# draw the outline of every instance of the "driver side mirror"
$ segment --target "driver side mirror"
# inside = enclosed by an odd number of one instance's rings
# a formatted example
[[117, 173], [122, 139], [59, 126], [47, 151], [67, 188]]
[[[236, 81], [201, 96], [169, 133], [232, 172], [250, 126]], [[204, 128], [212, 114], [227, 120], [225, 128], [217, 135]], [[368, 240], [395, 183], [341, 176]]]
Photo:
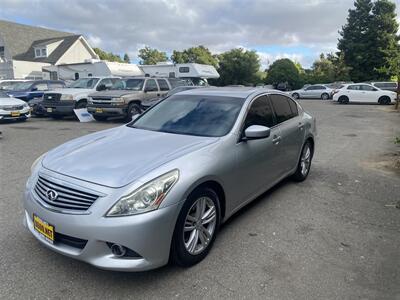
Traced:
[[38, 88], [37, 87], [33, 87], [31, 90], [32, 92], [37, 91], [38, 91]]
[[260, 139], [267, 138], [270, 136], [271, 130], [269, 127], [258, 125], [252, 125], [245, 129], [244, 136], [245, 140]]

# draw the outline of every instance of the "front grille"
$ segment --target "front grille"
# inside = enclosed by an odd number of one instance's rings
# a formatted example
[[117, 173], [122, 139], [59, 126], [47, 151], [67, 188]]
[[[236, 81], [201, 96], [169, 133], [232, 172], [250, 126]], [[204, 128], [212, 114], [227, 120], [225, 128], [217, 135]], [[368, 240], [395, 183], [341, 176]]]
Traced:
[[[40, 198], [44, 202], [49, 206], [58, 209], [66, 210], [83, 211], [87, 210], [96, 200], [99, 196], [88, 192], [68, 187], [52, 181], [39, 175], [39, 177], [34, 189], [36, 193]], [[55, 195], [53, 194], [58, 195], [55, 197], [50, 197]], [[50, 191], [55, 192], [55, 193], [48, 192]]]
[[45, 93], [43, 96], [43, 100], [46, 101], [60, 101], [61, 95], [60, 93]]
[[92, 103], [95, 104], [111, 104], [111, 98], [109, 97], [92, 97]]
[[12, 111], [21, 110], [23, 109], [23, 105], [18, 105], [16, 106], [7, 106], [3, 107], [3, 110], [8, 111]]
[[87, 240], [80, 239], [75, 237], [73, 237], [56, 232], [55, 231], [54, 240], [57, 245], [59, 243], [67, 245], [75, 248], [82, 249], [86, 246], [87, 242]]

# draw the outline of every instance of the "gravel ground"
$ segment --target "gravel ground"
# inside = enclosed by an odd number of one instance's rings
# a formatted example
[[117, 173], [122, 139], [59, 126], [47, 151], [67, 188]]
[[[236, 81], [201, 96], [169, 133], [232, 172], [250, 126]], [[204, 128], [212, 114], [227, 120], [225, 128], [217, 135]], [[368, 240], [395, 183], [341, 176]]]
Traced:
[[22, 225], [23, 211], [21, 197], [32, 162], [42, 153], [68, 140], [94, 131], [121, 125], [121, 123], [91, 123], [81, 124], [73, 120], [54, 121], [47, 119], [32, 119], [24, 123], [9, 123], [0, 125], [3, 135], [0, 145], [0, 299], [26, 298], [118, 298], [180, 298], [185, 299], [214, 298], [285, 299], [400, 299], [400, 210], [395, 207], [400, 198], [400, 175], [385, 167], [384, 161], [397, 150], [393, 142], [395, 135], [399, 136], [400, 115], [380, 106], [366, 105], [335, 105], [329, 101], [301, 100], [302, 105], [317, 117], [319, 136], [311, 173], [307, 181], [299, 184], [286, 180], [239, 212], [223, 226], [212, 251], [206, 260], [188, 270], [170, 266], [144, 273], [123, 273], [103, 271], [52, 252], [39, 244]]

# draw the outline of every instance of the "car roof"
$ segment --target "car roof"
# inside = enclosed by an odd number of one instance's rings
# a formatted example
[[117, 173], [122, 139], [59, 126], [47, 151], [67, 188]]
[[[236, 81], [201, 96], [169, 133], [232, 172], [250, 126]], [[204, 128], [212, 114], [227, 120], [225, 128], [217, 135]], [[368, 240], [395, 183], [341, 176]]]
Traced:
[[179, 95], [188, 95], [211, 96], [229, 97], [234, 98], [246, 98], [254, 94], [271, 93], [278, 93], [283, 95], [288, 96], [288, 95], [277, 90], [268, 89], [257, 87], [206, 87], [198, 89], [192, 89], [180, 92]]

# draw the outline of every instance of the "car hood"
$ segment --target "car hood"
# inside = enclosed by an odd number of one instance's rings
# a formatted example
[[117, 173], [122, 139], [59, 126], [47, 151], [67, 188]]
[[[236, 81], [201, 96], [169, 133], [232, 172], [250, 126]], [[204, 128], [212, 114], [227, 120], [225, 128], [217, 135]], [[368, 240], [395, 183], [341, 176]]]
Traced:
[[0, 98], [0, 106], [5, 105], [24, 105], [26, 102], [19, 99], [14, 98], [10, 98], [6, 97], [8, 98]]
[[48, 152], [42, 162], [43, 167], [52, 171], [86, 181], [114, 188], [122, 187], [138, 179], [155, 168], [189, 153], [216, 142], [219, 138], [212, 138], [173, 134], [138, 129], [122, 126], [85, 136], [66, 143]]
[[28, 94], [30, 92], [28, 91], [7, 91], [7, 94], [11, 97], [15, 97], [24, 96]]
[[76, 88], [64, 88], [60, 89], [56, 89], [52, 91], [46, 92], [47, 93], [57, 93], [64, 94], [75, 95], [83, 93], [90, 93], [94, 91], [94, 89], [90, 89]]
[[90, 96], [93, 97], [111, 97], [109, 98], [116, 97], [120, 97], [124, 95], [131, 94], [137, 94], [141, 93], [141, 91], [127, 90], [107, 90], [109, 91], [104, 91], [92, 93]]

